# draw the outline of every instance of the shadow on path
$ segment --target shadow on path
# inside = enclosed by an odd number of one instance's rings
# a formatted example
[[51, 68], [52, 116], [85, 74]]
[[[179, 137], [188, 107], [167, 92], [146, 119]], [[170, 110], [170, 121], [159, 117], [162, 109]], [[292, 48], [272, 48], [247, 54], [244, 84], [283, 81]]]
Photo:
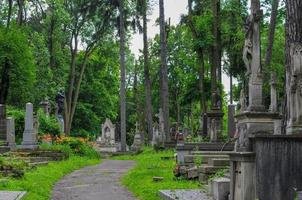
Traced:
[[123, 186], [121, 185], [120, 180], [123, 175], [135, 165], [135, 161], [133, 161], [104, 160], [100, 165], [87, 167], [74, 172], [66, 176], [61, 180], [57, 182], [53, 190], [51, 200], [136, 200], [132, 194]]

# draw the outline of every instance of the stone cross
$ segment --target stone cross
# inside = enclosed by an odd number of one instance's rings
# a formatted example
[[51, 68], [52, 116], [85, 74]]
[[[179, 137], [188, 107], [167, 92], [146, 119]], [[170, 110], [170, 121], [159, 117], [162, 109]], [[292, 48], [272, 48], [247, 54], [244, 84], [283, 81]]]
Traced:
[[7, 134], [6, 129], [6, 110], [5, 105], [1, 104], [0, 105], [0, 140], [5, 141], [6, 141], [6, 132]]
[[[251, 0], [251, 13], [247, 20], [246, 25], [246, 46], [248, 42], [248, 44], [245, 48], [244, 52], [243, 52], [245, 64], [248, 72], [249, 78], [249, 100], [248, 111], [264, 111], [265, 109], [263, 104], [262, 93], [263, 81], [261, 63], [260, 39], [260, 21], [264, 13], [260, 9], [260, 0]], [[249, 50], [245, 49], [248, 48]]]
[[34, 123], [33, 108], [33, 104], [31, 103], [27, 103], [26, 106], [25, 125], [25, 127], [23, 135], [23, 139], [21, 148], [28, 149], [33, 149], [38, 147], [37, 145], [38, 143], [37, 138], [37, 134], [34, 128]]
[[156, 118], [157, 116], [159, 120], [158, 119], [159, 123], [159, 128], [162, 135], [164, 132], [164, 125], [163, 112], [161, 108], [160, 107], [159, 112], [160, 113], [156, 114]]
[[270, 111], [274, 113], [276, 113], [278, 111], [277, 106], [277, 89], [276, 91], [277, 80], [276, 73], [272, 73], [271, 78], [271, 98]]
[[8, 145], [12, 150], [16, 148], [15, 135], [15, 121], [12, 117], [8, 117], [7, 120], [7, 141]]

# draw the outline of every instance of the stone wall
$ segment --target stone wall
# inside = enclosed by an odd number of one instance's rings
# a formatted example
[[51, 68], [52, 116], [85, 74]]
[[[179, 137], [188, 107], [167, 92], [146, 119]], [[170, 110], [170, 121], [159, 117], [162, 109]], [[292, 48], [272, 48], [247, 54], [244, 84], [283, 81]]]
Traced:
[[257, 182], [256, 186], [257, 194], [259, 200], [294, 200], [295, 190], [301, 191], [302, 189], [302, 136], [291, 136], [281, 135], [279, 136], [259, 136], [255, 138], [256, 160], [256, 176]]

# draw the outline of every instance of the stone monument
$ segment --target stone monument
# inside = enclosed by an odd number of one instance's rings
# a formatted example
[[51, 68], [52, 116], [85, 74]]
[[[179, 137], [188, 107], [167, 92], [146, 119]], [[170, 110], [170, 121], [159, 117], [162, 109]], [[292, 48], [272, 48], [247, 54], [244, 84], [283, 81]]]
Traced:
[[64, 109], [65, 95], [63, 90], [60, 90], [57, 95], [55, 99], [56, 101], [57, 108], [56, 112], [56, 116], [61, 128], [61, 133], [64, 133], [65, 130], [64, 123], [65, 125], [64, 120], [63, 113]]
[[223, 123], [223, 112], [221, 111], [222, 107], [222, 105], [220, 93], [219, 89], [216, 89], [212, 94], [212, 98], [211, 103], [212, 103], [210, 112], [207, 113], [207, 125], [208, 131], [207, 131], [210, 137], [211, 142], [218, 142], [220, 141], [222, 137]]
[[275, 128], [275, 121], [281, 118], [278, 113], [267, 112], [263, 104], [262, 94], [263, 80], [262, 76], [260, 44], [260, 23], [263, 13], [260, 9], [260, 0], [251, 0], [251, 13], [247, 19], [245, 25], [246, 34], [245, 35], [245, 44], [243, 52], [243, 59], [247, 70], [248, 80], [248, 100], [246, 103], [245, 99], [244, 90], [242, 90], [240, 96], [241, 110], [240, 114], [236, 115], [237, 127], [237, 132], [238, 138], [235, 147], [236, 152], [230, 155], [231, 164], [230, 171], [231, 179], [230, 200], [256, 200], [256, 186], [255, 179], [256, 175], [255, 154], [252, 140], [255, 136], [263, 133], [273, 135]]
[[47, 97], [46, 99], [40, 102], [40, 106], [47, 117], [51, 116], [50, 115], [51, 107], [51, 105], [49, 101]]
[[33, 114], [33, 104], [31, 103], [27, 103], [26, 105], [25, 124], [25, 128], [23, 134], [23, 138], [22, 145], [19, 147], [22, 149], [34, 149], [38, 148], [38, 137], [36, 127], [37, 122], [36, 121]]
[[228, 134], [229, 138], [233, 138], [235, 134], [236, 130], [235, 120], [234, 116], [235, 118], [235, 108], [236, 106], [232, 104], [230, 105], [228, 105]]
[[137, 121], [136, 123], [136, 129], [133, 143], [131, 147], [131, 151], [138, 152], [140, 152], [142, 149], [142, 144], [143, 146], [141, 134], [139, 130], [139, 125]]
[[8, 117], [7, 120], [7, 140], [8, 146], [9, 146], [11, 150], [15, 150], [16, 149], [15, 134], [15, 121], [12, 117]]
[[158, 125], [157, 123], [153, 129], [153, 134], [152, 145], [158, 145], [162, 144], [163, 145], [165, 141], [166, 136], [165, 135], [164, 128], [164, 124], [163, 113], [162, 109], [159, 109], [159, 113], [155, 115], [158, 119]]
[[101, 137], [98, 138], [97, 143], [99, 144], [99, 148], [101, 152], [107, 152], [112, 153], [117, 152], [121, 150], [120, 144], [117, 143], [115, 139], [115, 131], [116, 127], [115, 126], [111, 121], [111, 120], [107, 118], [105, 122], [102, 126], [102, 133]]

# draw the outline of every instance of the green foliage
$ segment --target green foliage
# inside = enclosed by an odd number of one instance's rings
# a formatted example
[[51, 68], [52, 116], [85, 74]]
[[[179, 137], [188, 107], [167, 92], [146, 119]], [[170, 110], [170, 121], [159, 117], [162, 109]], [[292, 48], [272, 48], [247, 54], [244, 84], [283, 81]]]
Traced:
[[209, 179], [210, 180], [217, 179], [215, 178], [220, 178], [225, 176], [225, 172], [226, 174], [229, 169], [220, 169], [222, 170], [218, 170], [215, 174], [210, 176]]
[[9, 87], [8, 104], [21, 107], [27, 102], [33, 100], [33, 88], [35, 81], [35, 73], [36, 67], [34, 58], [32, 54], [32, 50], [27, 37], [25, 33], [21, 28], [17, 28], [13, 27], [9, 29], [0, 26], [0, 69], [2, 72], [2, 68], [6, 59], [9, 63], [10, 67], [9, 73], [10, 77]]
[[2, 157], [1, 155], [0, 160], [0, 171], [5, 174], [0, 174], [0, 176], [1, 178], [1, 175], [6, 176], [10, 176], [16, 178], [20, 178], [24, 175], [24, 171], [28, 168], [27, 163], [26, 165], [25, 161], [12, 157]]
[[58, 162], [52, 162], [45, 166], [40, 166], [35, 170], [26, 172], [24, 178], [20, 180], [13, 179], [9, 179], [4, 182], [0, 182], [0, 189], [4, 190], [27, 191], [27, 195], [22, 199], [27, 200], [46, 200], [50, 198], [51, 192], [54, 184], [64, 176], [70, 173], [75, 170], [79, 169], [85, 166], [94, 165], [100, 162], [98, 159], [91, 159], [84, 157], [73, 156], [66, 161]]
[[[128, 156], [114, 157], [114, 159], [121, 160], [135, 160], [137, 163], [136, 167], [129, 171], [127, 175], [122, 178], [122, 183], [141, 200], [159, 200], [161, 199], [158, 194], [158, 190], [171, 189], [192, 189], [200, 187], [198, 181], [190, 181], [179, 178], [175, 178], [173, 174], [173, 169], [175, 165], [175, 160], [162, 160], [161, 157], [173, 156], [174, 152], [170, 150], [157, 152], [150, 148], [145, 148], [142, 154], [132, 156]], [[159, 182], [154, 182], [152, 178], [155, 176], [164, 177], [163, 181]]]
[[40, 109], [38, 112], [39, 122], [39, 134], [49, 134], [54, 137], [60, 135], [61, 133], [60, 126], [55, 116], [46, 116], [44, 112]]

